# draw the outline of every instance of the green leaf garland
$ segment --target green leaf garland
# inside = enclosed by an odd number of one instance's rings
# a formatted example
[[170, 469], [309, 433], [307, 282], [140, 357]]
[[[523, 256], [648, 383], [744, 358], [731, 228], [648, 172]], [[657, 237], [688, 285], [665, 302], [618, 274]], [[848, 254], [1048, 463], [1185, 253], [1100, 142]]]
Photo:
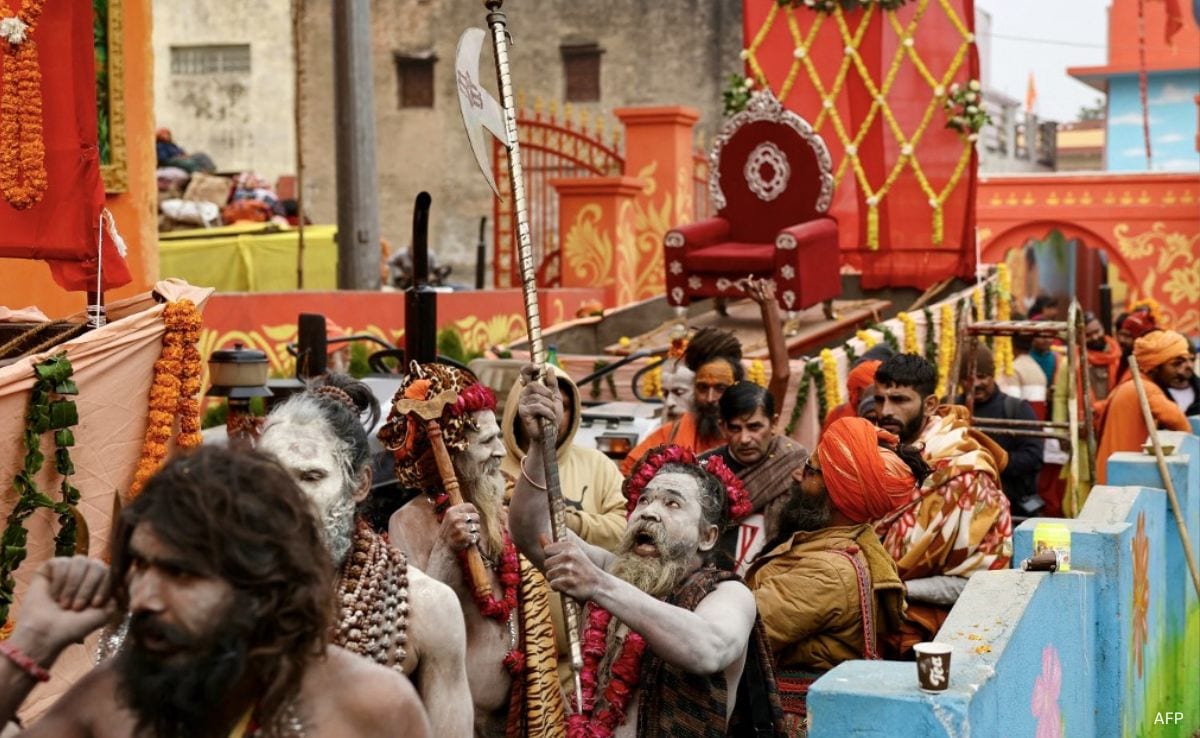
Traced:
[[[27, 532], [23, 522], [41, 507], [58, 513], [59, 531], [55, 538], [55, 556], [71, 556], [75, 550], [77, 533], [75, 511], [81, 494], [69, 481], [75, 470], [69, 449], [76, 443], [71, 427], [78, 424], [78, 413], [75, 401], [66, 398], [79, 393], [72, 379], [73, 369], [65, 353], [59, 353], [33, 367], [35, 380], [26, 414], [26, 426], [23, 436], [26, 452], [22, 467], [13, 478], [13, 487], [18, 497], [0, 540], [0, 626], [6, 622], [14, 596], [15, 582], [13, 574], [26, 557]], [[56, 502], [38, 489], [35, 480], [45, 462], [45, 456], [41, 450], [41, 436], [53, 430], [55, 470], [62, 478], [59, 486], [61, 501]]]

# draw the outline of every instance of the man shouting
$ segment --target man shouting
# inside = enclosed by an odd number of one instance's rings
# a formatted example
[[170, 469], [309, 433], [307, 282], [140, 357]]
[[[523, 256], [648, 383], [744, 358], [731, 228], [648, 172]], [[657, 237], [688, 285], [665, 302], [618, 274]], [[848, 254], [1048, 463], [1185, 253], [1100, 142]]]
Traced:
[[701, 466], [690, 451], [673, 445], [652, 449], [635, 468], [625, 486], [629, 513], [628, 529], [616, 554], [589, 545], [571, 533], [565, 542], [549, 543], [549, 518], [540, 442], [542, 418], [554, 422], [561, 406], [556, 392], [533, 379], [535, 369], [526, 367], [519, 415], [533, 443], [512, 499], [513, 536], [521, 549], [543, 572], [554, 589], [587, 604], [584, 631], [583, 710], [569, 717], [569, 735], [725, 737], [728, 726], [743, 720], [769, 736], [781, 720], [765, 640], [757, 624], [754, 597], [737, 576], [710, 563], [723, 527], [750, 512], [750, 501], [740, 483], [716, 456]]

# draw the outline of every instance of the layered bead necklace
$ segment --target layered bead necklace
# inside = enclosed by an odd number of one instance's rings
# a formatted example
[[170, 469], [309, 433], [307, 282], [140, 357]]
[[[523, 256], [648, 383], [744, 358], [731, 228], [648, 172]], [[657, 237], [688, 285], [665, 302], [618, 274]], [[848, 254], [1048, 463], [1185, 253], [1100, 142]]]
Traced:
[[352, 652], [370, 658], [380, 664], [401, 670], [406, 657], [407, 622], [409, 610], [407, 564], [405, 554], [389, 544], [383, 537], [373, 532], [365, 521], [359, 519], [349, 554], [339, 573], [337, 585], [339, 616], [335, 631], [335, 642]]

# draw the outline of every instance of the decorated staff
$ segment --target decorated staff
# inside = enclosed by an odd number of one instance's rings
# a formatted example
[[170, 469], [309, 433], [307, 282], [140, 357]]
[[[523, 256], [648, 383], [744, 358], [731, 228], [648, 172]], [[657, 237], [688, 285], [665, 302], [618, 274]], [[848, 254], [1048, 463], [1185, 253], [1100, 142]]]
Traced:
[[[429, 400], [400, 399], [395, 402], [395, 412], [401, 416], [411, 414], [424, 421], [426, 434], [429, 441], [440, 478], [450, 506], [462, 505], [463, 500], [451, 459], [442, 435], [440, 419], [445, 409], [456, 402], [457, 394], [452, 390], [445, 390]], [[478, 548], [471, 546], [465, 551], [470, 583], [477, 596], [485, 598], [492, 594], [492, 589], [485, 566]], [[414, 363], [412, 371], [417, 373], [420, 369]]]
[[[542, 337], [524, 179], [520, 152], [508, 54], [507, 18], [501, 11], [503, 0], [484, 0], [493, 43], [500, 97], [499, 104], [479, 84], [478, 63], [485, 32], [479, 29], [468, 29], [461, 35], [456, 54], [456, 74], [460, 105], [469, 140], [477, 161], [494, 193], [499, 194], [492, 176], [482, 129], [486, 129], [507, 147], [510, 181], [514, 200], [523, 295], [533, 362], [541, 368], [541, 382], [556, 382], [545, 363], [546, 354]], [[553, 538], [558, 542], [566, 539], [565, 508], [558, 475], [556, 445], [557, 434], [553, 421], [542, 419], [542, 440], [544, 447], [545, 475]], [[582, 708], [581, 672], [583, 665], [579, 636], [579, 604], [567, 596], [562, 601], [574, 675], [577, 707]]]

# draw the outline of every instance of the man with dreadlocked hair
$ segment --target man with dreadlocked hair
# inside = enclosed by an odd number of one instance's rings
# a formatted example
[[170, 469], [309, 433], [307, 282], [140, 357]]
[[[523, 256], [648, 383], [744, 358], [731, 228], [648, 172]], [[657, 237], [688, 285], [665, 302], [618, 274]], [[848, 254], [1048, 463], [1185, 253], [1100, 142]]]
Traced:
[[52, 558], [40, 567], [24, 597], [16, 630], [0, 647], [0, 726], [9, 718], [34, 685], [49, 678], [47, 671], [61, 652], [113, 616], [129, 615], [129, 636], [122, 651], [80, 679], [24, 736], [52, 738], [356, 738], [416, 738], [430, 735], [427, 720], [415, 691], [403, 675], [328, 643], [333, 618], [330, 559], [310, 503], [281, 466], [261, 453], [206, 446], [168, 461], [119, 515], [112, 538], [112, 567], [83, 556]]
[[453, 590], [409, 564], [404, 553], [372, 530], [360, 512], [371, 490], [372, 468], [367, 432], [379, 418], [379, 405], [369, 387], [347, 375], [332, 372], [310, 382], [307, 391], [294, 395], [270, 413], [259, 436], [258, 449], [277, 457], [315, 507], [333, 563], [337, 567], [335, 604], [337, 620], [332, 636], [334, 643], [410, 677], [425, 703], [434, 736], [468, 736], [472, 730], [473, 712], [465, 666], [466, 633], [460, 604]]
[[[508, 533], [507, 512], [503, 504], [506, 482], [500, 468], [507, 451], [495, 413], [496, 397], [469, 372], [441, 364], [414, 365], [398, 389], [387, 421], [378, 437], [394, 455], [396, 476], [402, 487], [423, 492], [391, 515], [389, 529], [390, 542], [406, 551], [411, 562], [455, 591], [465, 616], [467, 644], [467, 675], [475, 712], [474, 735], [480, 738], [562, 738], [564, 707], [557, 672], [556, 648], [549, 604], [550, 592], [541, 574], [519, 556]], [[449, 454], [452, 470], [440, 469], [435, 454], [435, 427]], [[482, 581], [475, 581], [470, 562], [471, 551], [483, 559]], [[464, 502], [452, 506], [447, 489], [450, 481], [457, 481]]]
[[[695, 374], [693, 382], [694, 389], [690, 410], [677, 420], [669, 421], [650, 433], [623, 461], [621, 471], [626, 476], [650, 448], [665, 444], [678, 445], [700, 455], [725, 443], [721, 427], [719, 402], [726, 389], [745, 378], [741, 343], [733, 333], [710, 327], [699, 330], [689, 341], [683, 358], [687, 366]], [[746, 279], [739, 284], [747, 295], [760, 306], [767, 336], [768, 349], [771, 361], [771, 378], [768, 387], [776, 406], [782, 408], [789, 378], [788, 359], [772, 281]]]
[[624, 484], [629, 525], [616, 553], [588, 544], [569, 530], [565, 541], [551, 543], [548, 538], [550, 527], [541, 442], [542, 421], [554, 422], [561, 408], [557, 390], [536, 380], [538, 368], [528, 365], [523, 371], [524, 388], [519, 408], [521, 421], [532, 442], [512, 498], [511, 515], [514, 539], [534, 564], [544, 572], [552, 588], [587, 605], [583, 635], [582, 708], [568, 718], [568, 737], [671, 738], [722, 738], [727, 735], [773, 735], [783, 727], [768, 646], [757, 619], [753, 595], [737, 575], [714, 565], [717, 542], [724, 528], [748, 514], [752, 504], [740, 482], [717, 455], [699, 462], [691, 451], [674, 445], [651, 449]]

